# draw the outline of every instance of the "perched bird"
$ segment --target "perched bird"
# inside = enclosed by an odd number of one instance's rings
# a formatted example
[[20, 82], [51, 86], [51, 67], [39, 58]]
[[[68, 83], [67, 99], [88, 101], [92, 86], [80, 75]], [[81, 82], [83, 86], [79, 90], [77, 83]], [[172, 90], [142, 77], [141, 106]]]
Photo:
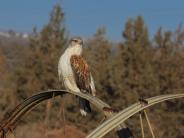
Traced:
[[[85, 93], [89, 93], [93, 95], [94, 97], [96, 92], [93, 78], [91, 74], [90, 69], [88, 65], [82, 56], [83, 46], [83, 41], [80, 37], [76, 37], [71, 39], [68, 46], [64, 52], [61, 56], [59, 61], [58, 70], [59, 80], [62, 80], [66, 89], [72, 91]], [[89, 101], [82, 98], [78, 97], [79, 101], [80, 111], [83, 116], [86, 116], [88, 112], [91, 112], [91, 109]]]

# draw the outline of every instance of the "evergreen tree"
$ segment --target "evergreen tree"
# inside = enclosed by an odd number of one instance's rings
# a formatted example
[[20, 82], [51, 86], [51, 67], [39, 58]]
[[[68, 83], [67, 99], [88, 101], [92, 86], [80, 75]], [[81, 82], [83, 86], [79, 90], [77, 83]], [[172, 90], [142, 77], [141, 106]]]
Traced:
[[[184, 72], [184, 63], [181, 56], [184, 51], [181, 47], [182, 45], [182, 31], [180, 27], [179, 31], [178, 29], [175, 35], [170, 31], [163, 31], [162, 28], [159, 28], [154, 38], [155, 53], [153, 61], [155, 69], [158, 75], [159, 81], [159, 90], [160, 88], [159, 94], [163, 94], [176, 93], [180, 92], [183, 88], [184, 83], [184, 79], [181, 77]], [[184, 131], [181, 123], [176, 123], [176, 120], [180, 120], [180, 121], [184, 119], [184, 117], [181, 110], [183, 109], [184, 105], [183, 101], [179, 100], [181, 101], [171, 101], [162, 103], [159, 107], [156, 112], [159, 113], [160, 111], [160, 116], [165, 120], [157, 124], [158, 129], [163, 127], [164, 126], [168, 126], [167, 129], [163, 130], [162, 132], [164, 137], [178, 137], [182, 136]], [[179, 129], [174, 129], [174, 128], [178, 128]]]
[[[157, 74], [155, 74], [152, 63], [152, 54], [151, 50], [152, 50], [151, 44], [149, 40], [147, 27], [144, 24], [143, 18], [141, 16], [137, 16], [136, 20], [129, 19], [125, 25], [125, 29], [123, 33], [124, 42], [120, 45], [120, 54], [121, 62], [119, 68], [120, 68], [124, 69], [121, 75], [120, 81], [123, 85], [122, 86], [125, 92], [126, 91], [133, 92], [135, 93], [129, 97], [135, 97], [134, 95], [137, 93], [139, 94], [135, 96], [138, 98], [140, 96], [151, 96], [155, 95], [154, 91], [158, 91], [157, 77], [154, 76]], [[132, 101], [132, 98], [131, 99], [130, 101]]]
[[8, 113], [13, 107], [14, 109], [14, 107], [16, 100], [15, 96], [14, 95], [15, 93], [13, 91], [14, 85], [11, 77], [12, 73], [10, 73], [10, 70], [9, 70], [5, 55], [4, 54], [1, 49], [0, 47], [0, 112], [1, 110], [0, 115], [0, 119], [1, 119], [7, 115], [7, 111]]
[[30, 45], [25, 61], [24, 67], [18, 70], [17, 73], [17, 91], [20, 95], [20, 96], [24, 98], [31, 94], [35, 91], [50, 89], [57, 88], [58, 86], [57, 66], [59, 57], [60, 57], [62, 50], [65, 45], [67, 40], [66, 33], [64, 25], [64, 14], [61, 9], [59, 5], [55, 5], [51, 13], [49, 23], [45, 26], [43, 28], [39, 34], [34, 28], [34, 33], [33, 37], [30, 38]]
[[110, 85], [110, 79], [111, 79], [109, 75], [110, 75], [109, 73], [111, 61], [111, 44], [105, 37], [105, 32], [106, 34], [105, 28], [98, 28], [96, 32], [92, 38], [87, 41], [87, 47], [84, 52], [85, 56], [87, 59], [91, 67], [93, 75], [95, 80], [95, 84], [97, 88], [98, 91], [102, 91], [100, 93], [96, 93], [102, 96], [108, 95], [109, 94], [113, 94], [113, 92]]

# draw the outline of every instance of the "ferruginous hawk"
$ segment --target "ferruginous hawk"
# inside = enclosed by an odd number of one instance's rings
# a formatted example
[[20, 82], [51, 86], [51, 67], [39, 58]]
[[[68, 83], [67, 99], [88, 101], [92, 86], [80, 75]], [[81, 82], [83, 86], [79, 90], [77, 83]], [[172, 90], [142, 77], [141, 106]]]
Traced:
[[[82, 56], [83, 45], [83, 41], [80, 37], [76, 37], [71, 39], [68, 46], [60, 58], [58, 68], [59, 79], [63, 81], [65, 88], [71, 91], [78, 92], [89, 93], [95, 96], [95, 92], [96, 92], [93, 78], [90, 71], [89, 67], [85, 60], [84, 60]], [[79, 101], [80, 111], [83, 116], [86, 116], [88, 112], [91, 112], [90, 102], [82, 98], [78, 97], [79, 99]]]

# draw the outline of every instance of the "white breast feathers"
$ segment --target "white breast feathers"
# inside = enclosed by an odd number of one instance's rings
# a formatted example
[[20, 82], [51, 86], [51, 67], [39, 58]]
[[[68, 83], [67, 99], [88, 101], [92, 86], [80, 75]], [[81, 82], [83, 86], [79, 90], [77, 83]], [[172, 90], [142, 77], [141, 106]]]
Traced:
[[59, 62], [58, 69], [59, 80], [62, 81], [63, 81], [65, 88], [72, 91], [79, 92], [80, 92], [80, 91], [77, 86], [75, 80], [75, 79], [71, 66], [70, 60], [71, 56], [77, 52], [81, 52], [80, 51], [73, 48], [74, 49], [70, 48], [67, 48], [64, 53], [60, 58]]

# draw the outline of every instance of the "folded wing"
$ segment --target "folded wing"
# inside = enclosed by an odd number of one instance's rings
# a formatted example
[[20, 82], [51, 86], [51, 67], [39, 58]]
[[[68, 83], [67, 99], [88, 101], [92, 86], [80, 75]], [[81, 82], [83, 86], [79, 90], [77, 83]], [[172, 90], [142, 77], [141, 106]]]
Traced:
[[76, 83], [78, 87], [81, 91], [82, 92], [86, 92], [91, 93], [91, 89], [90, 85], [91, 81], [90, 70], [86, 62], [81, 56], [77, 55], [73, 55], [70, 60], [72, 68], [75, 78]]

